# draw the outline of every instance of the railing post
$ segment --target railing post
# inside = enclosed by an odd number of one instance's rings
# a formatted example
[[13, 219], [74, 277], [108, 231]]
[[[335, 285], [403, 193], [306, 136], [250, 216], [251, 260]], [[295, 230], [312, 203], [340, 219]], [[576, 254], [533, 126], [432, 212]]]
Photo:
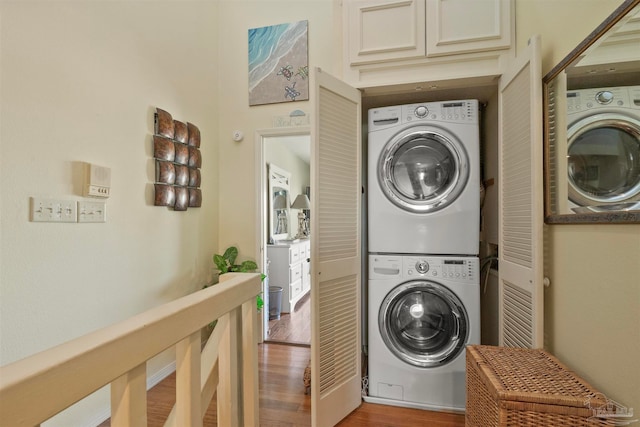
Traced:
[[258, 353], [256, 335], [257, 313], [256, 305], [254, 300], [249, 300], [242, 305], [242, 383], [243, 411], [244, 427], [252, 426], [259, 427], [259, 398]]
[[178, 426], [202, 427], [201, 400], [201, 388], [200, 384], [201, 378], [201, 367], [200, 358], [201, 336], [200, 329], [198, 331], [185, 338], [176, 345], [176, 421]]
[[147, 404], [146, 381], [146, 363], [142, 363], [133, 369], [115, 380], [111, 384], [111, 427], [147, 427]]
[[223, 426], [242, 426], [239, 408], [240, 400], [239, 396], [240, 392], [239, 373], [239, 350], [238, 333], [241, 328], [241, 307], [237, 307], [228, 313], [228, 325], [222, 336], [219, 351], [219, 381], [217, 397], [217, 403], [218, 425]]

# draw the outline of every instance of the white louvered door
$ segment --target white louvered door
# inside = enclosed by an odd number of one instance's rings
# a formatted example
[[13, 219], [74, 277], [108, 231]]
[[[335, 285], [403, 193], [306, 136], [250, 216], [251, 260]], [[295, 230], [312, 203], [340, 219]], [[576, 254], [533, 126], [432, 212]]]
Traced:
[[361, 404], [360, 316], [361, 298], [360, 278], [361, 262], [360, 238], [361, 162], [360, 142], [361, 117], [360, 92], [316, 68], [312, 74], [311, 84], [314, 106], [311, 134], [311, 269], [312, 387], [312, 427], [333, 426]]
[[519, 54], [514, 64], [501, 78], [499, 100], [500, 129], [499, 166], [500, 171], [499, 212], [499, 343], [503, 346], [537, 348], [543, 347], [543, 249], [542, 230], [544, 218], [543, 206], [542, 127], [542, 97], [539, 35], [530, 40], [526, 51]]

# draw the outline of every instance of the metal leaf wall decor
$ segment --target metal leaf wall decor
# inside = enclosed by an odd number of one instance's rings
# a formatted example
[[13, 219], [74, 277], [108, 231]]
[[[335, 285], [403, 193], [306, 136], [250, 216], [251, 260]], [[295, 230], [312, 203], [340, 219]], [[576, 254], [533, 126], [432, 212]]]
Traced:
[[202, 157], [199, 149], [201, 141], [199, 128], [191, 123], [174, 120], [168, 111], [156, 108], [153, 141], [153, 150], [155, 161], [154, 205], [168, 207], [178, 211], [186, 211], [188, 207], [201, 207], [202, 202], [201, 183], [201, 175]]

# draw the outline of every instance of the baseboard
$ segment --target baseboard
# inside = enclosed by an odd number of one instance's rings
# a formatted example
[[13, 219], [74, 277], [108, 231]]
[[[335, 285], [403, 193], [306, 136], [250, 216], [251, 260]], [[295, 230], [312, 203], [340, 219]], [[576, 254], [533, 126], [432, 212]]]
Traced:
[[[176, 362], [174, 361], [161, 369], [151, 376], [147, 378], [147, 391], [153, 387], [170, 375], [176, 370]], [[108, 419], [111, 415], [111, 411], [110, 404], [104, 408], [96, 412], [95, 418], [88, 423], [89, 426], [97, 426], [101, 424]]]
[[105, 409], [99, 410], [95, 417], [95, 418], [88, 423], [89, 426], [98, 426], [108, 419], [111, 415], [110, 406]]
[[174, 361], [159, 370], [153, 375], [147, 379], [147, 391], [151, 388], [156, 385], [170, 375], [176, 370], [176, 362]]

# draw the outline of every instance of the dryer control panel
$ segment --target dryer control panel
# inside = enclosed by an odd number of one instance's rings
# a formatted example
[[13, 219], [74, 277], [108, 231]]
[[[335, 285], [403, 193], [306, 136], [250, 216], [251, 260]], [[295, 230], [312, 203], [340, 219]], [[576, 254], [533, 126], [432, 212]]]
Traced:
[[404, 123], [414, 122], [423, 120], [426, 121], [436, 121], [466, 123], [477, 123], [478, 117], [478, 100], [463, 100], [461, 101], [453, 101], [417, 104], [411, 104], [402, 106], [402, 118]]
[[369, 132], [387, 128], [390, 126], [420, 122], [439, 122], [477, 124], [479, 120], [479, 102], [476, 100], [458, 100], [460, 101], [431, 102], [385, 107], [370, 109], [368, 113], [368, 122]]
[[636, 102], [637, 95], [636, 93], [640, 86], [634, 87], [590, 88], [592, 89], [571, 90], [567, 92], [567, 113], [570, 115], [594, 109], [604, 109], [608, 110], [624, 108], [636, 109], [640, 109], [640, 100]]

